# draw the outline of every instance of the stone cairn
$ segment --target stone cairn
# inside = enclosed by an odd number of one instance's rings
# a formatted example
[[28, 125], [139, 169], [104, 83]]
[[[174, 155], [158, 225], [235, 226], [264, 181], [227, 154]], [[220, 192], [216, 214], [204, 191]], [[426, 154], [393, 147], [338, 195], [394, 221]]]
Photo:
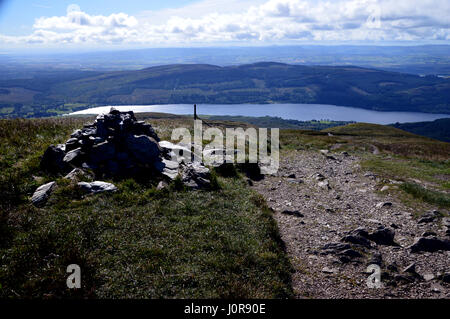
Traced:
[[[140, 176], [148, 176], [152, 178], [162, 177], [168, 181], [173, 180], [179, 176], [186, 186], [195, 189], [206, 188], [210, 187], [210, 172], [208, 168], [199, 163], [191, 163], [191, 151], [190, 146], [179, 146], [167, 141], [161, 141], [151, 125], [143, 121], [137, 121], [133, 112], [121, 112], [112, 108], [108, 114], [102, 114], [97, 117], [94, 123], [86, 125], [82, 128], [73, 132], [70, 139], [64, 144], [50, 146], [45, 152], [41, 161], [41, 168], [50, 172], [63, 175], [67, 178], [73, 180], [81, 175], [88, 176], [89, 172], [93, 172], [95, 178], [116, 178]], [[96, 193], [104, 191], [113, 191], [117, 190], [112, 184], [96, 181], [92, 183], [81, 182], [77, 184], [88, 193]], [[38, 206], [46, 201], [55, 185], [53, 182], [41, 186], [33, 196], [38, 201], [32, 201]], [[158, 187], [162, 187], [167, 184], [163, 181]]]

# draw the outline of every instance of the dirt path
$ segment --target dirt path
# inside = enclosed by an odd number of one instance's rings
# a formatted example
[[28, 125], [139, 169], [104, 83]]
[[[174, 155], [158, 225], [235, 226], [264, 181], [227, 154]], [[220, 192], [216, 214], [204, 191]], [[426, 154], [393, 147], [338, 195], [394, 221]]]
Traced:
[[[450, 269], [450, 251], [423, 252], [413, 253], [409, 247], [420, 235], [446, 239], [446, 227], [442, 224], [449, 221], [438, 216], [432, 221], [419, 223], [413, 216], [414, 210], [406, 207], [394, 197], [389, 195], [389, 190], [379, 193], [378, 176], [361, 170], [358, 158], [344, 153], [329, 153], [313, 151], [297, 151], [289, 154], [283, 154], [278, 175], [269, 177], [254, 183], [253, 187], [265, 197], [268, 204], [275, 212], [275, 217], [295, 270], [293, 277], [293, 286], [298, 298], [388, 298], [450, 298], [450, 286], [447, 282]], [[368, 288], [366, 268], [370, 264], [379, 264], [382, 271], [381, 281], [385, 288]], [[395, 232], [394, 242], [390, 242], [392, 232]], [[413, 263], [408, 271], [403, 270]], [[423, 234], [427, 231], [435, 234]]]

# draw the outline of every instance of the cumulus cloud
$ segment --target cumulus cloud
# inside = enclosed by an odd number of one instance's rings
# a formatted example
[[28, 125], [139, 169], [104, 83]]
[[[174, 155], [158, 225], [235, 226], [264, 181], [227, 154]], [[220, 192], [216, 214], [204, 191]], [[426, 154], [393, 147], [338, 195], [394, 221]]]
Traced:
[[87, 14], [77, 5], [70, 5], [65, 16], [47, 17], [37, 18], [33, 26], [34, 32], [27, 36], [19, 37], [0, 35], [0, 41], [5, 43], [78, 44], [111, 44], [166, 45], [244, 43], [295, 43], [306, 41], [422, 41], [434, 40], [445, 41], [450, 40], [450, 2], [441, 0], [318, 0], [270, 0], [266, 1], [252, 0], [215, 0], [201, 2], [179, 9], [168, 9], [157, 12], [144, 12], [137, 16], [131, 16], [125, 13], [118, 13], [107, 16]]

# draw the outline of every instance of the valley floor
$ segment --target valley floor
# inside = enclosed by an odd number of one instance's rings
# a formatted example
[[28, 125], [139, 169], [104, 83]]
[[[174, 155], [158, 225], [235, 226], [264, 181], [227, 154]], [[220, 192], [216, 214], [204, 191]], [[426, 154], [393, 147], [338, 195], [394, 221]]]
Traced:
[[[340, 152], [332, 153], [320, 152], [316, 150], [290, 150], [282, 153], [279, 174], [256, 182], [252, 187], [262, 194], [272, 209], [292, 264], [295, 269], [293, 277], [293, 287], [297, 298], [450, 298], [450, 285], [438, 278], [450, 270], [450, 251], [445, 251], [412, 253], [408, 247], [425, 232], [434, 232], [438, 238], [445, 238], [445, 228], [441, 219], [437, 217], [434, 221], [419, 223], [415, 216], [426, 212], [418, 208], [412, 208], [401, 202], [396, 194], [396, 181], [386, 181], [381, 177], [361, 169], [360, 158]], [[363, 227], [367, 232], [376, 231], [381, 225], [395, 232], [395, 241], [399, 246], [380, 245], [370, 241], [370, 247], [343, 242], [343, 237], [359, 227]], [[383, 288], [368, 288], [366, 269], [370, 263], [381, 265], [381, 280]], [[415, 272], [403, 270], [415, 262]], [[387, 190], [379, 191], [385, 183], [392, 185]], [[350, 244], [351, 251], [346, 250], [345, 244]]]

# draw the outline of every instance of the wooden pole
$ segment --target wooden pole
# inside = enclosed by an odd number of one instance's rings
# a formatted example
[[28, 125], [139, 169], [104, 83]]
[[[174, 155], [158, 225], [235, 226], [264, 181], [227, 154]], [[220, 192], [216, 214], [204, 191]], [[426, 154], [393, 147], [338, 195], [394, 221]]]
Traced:
[[194, 120], [198, 120], [197, 119], [196, 104], [195, 105], [194, 103]]

